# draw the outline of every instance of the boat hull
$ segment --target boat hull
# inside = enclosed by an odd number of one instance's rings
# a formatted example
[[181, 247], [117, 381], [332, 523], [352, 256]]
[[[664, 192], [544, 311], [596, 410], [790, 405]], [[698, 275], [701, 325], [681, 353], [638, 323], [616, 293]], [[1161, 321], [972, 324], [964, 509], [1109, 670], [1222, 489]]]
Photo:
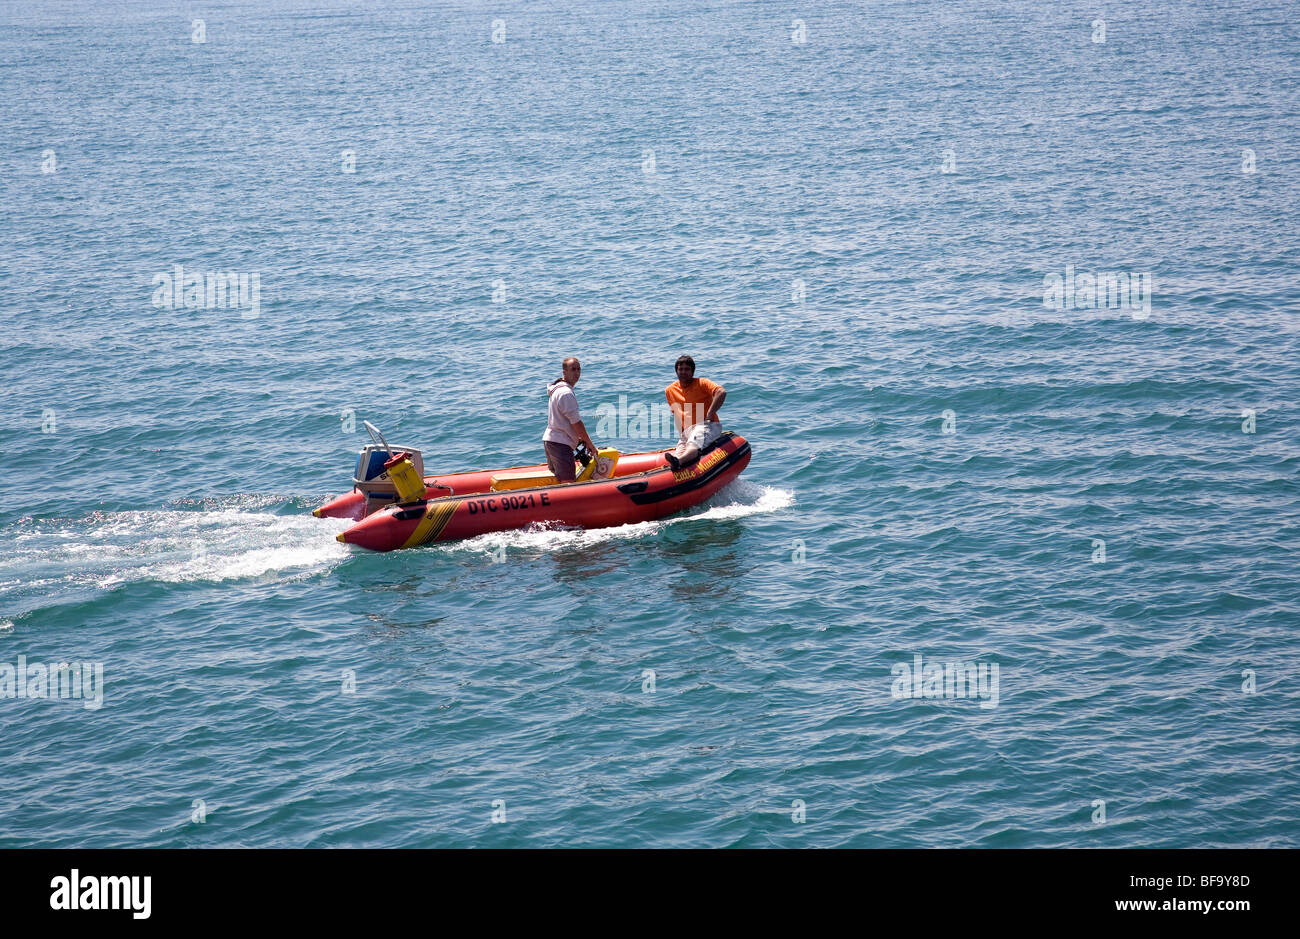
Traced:
[[385, 508], [373, 513], [339, 535], [337, 540], [375, 551], [386, 551], [534, 526], [600, 528], [656, 520], [703, 502], [744, 471], [750, 460], [750, 447], [743, 437], [727, 432], [702, 452], [698, 462], [676, 472], [665, 464], [642, 472], [596, 481], [499, 492], [482, 492], [450, 496]]

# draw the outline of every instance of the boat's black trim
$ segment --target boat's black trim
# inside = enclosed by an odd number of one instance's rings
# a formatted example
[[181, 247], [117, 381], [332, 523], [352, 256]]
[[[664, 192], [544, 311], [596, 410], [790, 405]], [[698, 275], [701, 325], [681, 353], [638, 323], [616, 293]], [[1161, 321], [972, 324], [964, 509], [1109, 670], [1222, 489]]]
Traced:
[[630, 498], [635, 504], [642, 505], [651, 504], [671, 499], [707, 485], [741, 458], [750, 453], [750, 445], [746, 442], [700, 476], [673, 486], [651, 493], [631, 494]]
[[428, 499], [416, 502], [404, 504], [397, 511], [393, 513], [393, 517], [398, 520], [406, 521], [425, 516]]

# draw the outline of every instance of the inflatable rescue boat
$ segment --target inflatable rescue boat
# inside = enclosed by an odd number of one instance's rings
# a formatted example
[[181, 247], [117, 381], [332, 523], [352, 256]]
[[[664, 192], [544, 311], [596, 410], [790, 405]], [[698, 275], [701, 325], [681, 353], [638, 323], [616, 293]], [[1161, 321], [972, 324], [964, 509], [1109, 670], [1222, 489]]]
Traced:
[[674, 471], [661, 451], [623, 455], [603, 448], [596, 456], [588, 456], [576, 482], [559, 484], [544, 465], [423, 477], [422, 455], [415, 449], [390, 447], [370, 424], [365, 425], [377, 442], [360, 451], [353, 489], [313, 511], [317, 517], [355, 518], [358, 522], [337, 536], [339, 541], [378, 552], [473, 537], [487, 533], [531, 527], [592, 528], [616, 526], [662, 518], [704, 502], [743, 471], [750, 461], [750, 446], [744, 438], [727, 431], [702, 450], [697, 461]]

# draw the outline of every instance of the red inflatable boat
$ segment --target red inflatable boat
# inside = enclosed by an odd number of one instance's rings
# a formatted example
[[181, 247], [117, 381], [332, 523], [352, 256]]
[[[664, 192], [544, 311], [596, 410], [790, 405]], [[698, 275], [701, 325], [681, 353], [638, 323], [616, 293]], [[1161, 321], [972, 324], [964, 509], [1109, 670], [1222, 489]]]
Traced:
[[750, 447], [744, 438], [726, 431], [703, 451], [696, 462], [675, 472], [666, 462], [663, 451], [618, 456], [606, 478], [561, 485], [517, 487], [546, 473], [544, 466], [425, 477], [426, 499], [398, 504], [387, 496], [388, 504], [367, 513], [367, 508], [375, 496], [359, 490], [339, 497], [314, 512], [317, 516], [361, 518], [359, 522], [337, 536], [339, 541], [380, 552], [472, 537], [491, 532], [525, 528], [534, 525], [581, 528], [609, 527], [658, 519], [699, 504], [737, 477], [750, 462]]
[[[367, 447], [362, 451], [352, 491], [339, 495], [313, 511], [315, 517], [361, 519], [397, 501], [396, 489], [390, 484], [382, 484], [388, 477], [381, 469], [387, 452], [377, 447]], [[491, 491], [494, 479], [503, 476], [525, 476], [546, 477], [550, 469], [544, 464], [496, 470], [487, 470], [422, 477], [425, 487], [424, 499], [433, 499], [444, 496], [483, 493]], [[640, 473], [666, 464], [663, 451], [619, 455], [611, 475], [618, 477]], [[415, 454], [415, 459], [420, 460], [419, 452], [411, 449], [394, 447], [393, 451], [404, 451]]]

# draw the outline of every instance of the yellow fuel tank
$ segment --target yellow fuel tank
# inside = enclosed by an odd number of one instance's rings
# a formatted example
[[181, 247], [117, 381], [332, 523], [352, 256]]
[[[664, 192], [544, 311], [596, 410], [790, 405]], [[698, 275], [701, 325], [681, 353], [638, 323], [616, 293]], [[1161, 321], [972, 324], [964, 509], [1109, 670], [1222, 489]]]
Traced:
[[408, 454], [403, 451], [384, 463], [384, 469], [397, 490], [399, 502], [405, 503], [423, 499], [425, 494], [425, 486]]

